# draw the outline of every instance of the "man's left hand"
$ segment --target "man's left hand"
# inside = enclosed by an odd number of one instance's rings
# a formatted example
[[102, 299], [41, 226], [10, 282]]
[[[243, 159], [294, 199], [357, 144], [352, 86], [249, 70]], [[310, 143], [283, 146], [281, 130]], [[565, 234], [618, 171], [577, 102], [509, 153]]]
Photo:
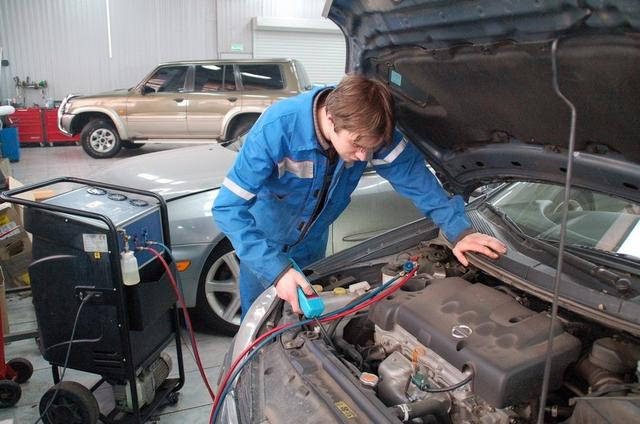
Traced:
[[495, 238], [478, 232], [469, 234], [459, 241], [453, 248], [453, 253], [460, 262], [465, 267], [470, 264], [464, 254], [467, 251], [480, 253], [493, 259], [497, 259], [502, 254], [506, 253], [507, 249], [505, 245]]

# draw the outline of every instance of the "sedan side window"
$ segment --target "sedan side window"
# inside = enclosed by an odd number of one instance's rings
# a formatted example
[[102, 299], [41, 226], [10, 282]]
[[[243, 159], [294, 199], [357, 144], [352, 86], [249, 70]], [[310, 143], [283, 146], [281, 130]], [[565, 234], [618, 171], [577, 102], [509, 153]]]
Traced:
[[170, 66], [158, 69], [149, 79], [145, 84], [143, 88], [145, 93], [176, 92], [180, 92], [184, 91], [185, 79], [188, 67], [184, 66]]
[[279, 64], [258, 64], [256, 65], [238, 65], [242, 81], [243, 87], [245, 91], [260, 90], [275, 90], [284, 88], [284, 83]]
[[213, 64], [209, 65], [196, 65], [195, 78], [194, 92], [210, 92], [231, 91], [235, 91], [236, 89], [235, 79], [232, 65], [218, 65]]

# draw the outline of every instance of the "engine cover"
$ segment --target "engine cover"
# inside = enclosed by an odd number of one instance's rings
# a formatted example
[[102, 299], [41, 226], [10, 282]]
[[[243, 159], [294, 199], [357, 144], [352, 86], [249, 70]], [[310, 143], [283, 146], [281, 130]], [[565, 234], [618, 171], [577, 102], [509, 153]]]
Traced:
[[[397, 325], [412, 335], [422, 344], [462, 371], [466, 365], [474, 370], [473, 392], [495, 408], [501, 408], [537, 397], [541, 391], [550, 320], [546, 314], [532, 311], [522, 306], [510, 296], [480, 283], [473, 284], [458, 277], [434, 280], [424, 289], [417, 292], [402, 292], [381, 301], [371, 308], [370, 317], [382, 330], [392, 331]], [[550, 388], [555, 389], [561, 385], [565, 368], [579, 357], [581, 342], [565, 331], [558, 322], [554, 329], [553, 355]]]

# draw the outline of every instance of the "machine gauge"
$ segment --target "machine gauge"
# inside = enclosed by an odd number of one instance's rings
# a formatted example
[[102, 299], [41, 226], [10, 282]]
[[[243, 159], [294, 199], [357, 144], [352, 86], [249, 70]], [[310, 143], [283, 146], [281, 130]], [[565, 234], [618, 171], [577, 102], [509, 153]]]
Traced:
[[115, 193], [111, 193], [107, 196], [110, 200], [119, 201], [123, 201], [127, 199], [127, 196], [123, 195], [125, 194]]
[[132, 205], [138, 207], [145, 207], [149, 205], [150, 204], [146, 201], [141, 199], [132, 199], [128, 202]]
[[92, 188], [87, 189], [87, 193], [91, 194], [92, 195], [104, 195], [107, 193], [106, 190], [100, 188], [94, 187], [90, 187]]

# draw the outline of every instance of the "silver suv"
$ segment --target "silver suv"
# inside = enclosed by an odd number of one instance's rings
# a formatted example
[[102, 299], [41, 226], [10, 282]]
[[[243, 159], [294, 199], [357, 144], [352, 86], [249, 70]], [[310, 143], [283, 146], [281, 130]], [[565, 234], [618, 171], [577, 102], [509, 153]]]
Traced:
[[272, 103], [283, 98], [295, 95], [311, 87], [302, 63], [291, 59], [244, 60], [215, 60], [174, 62], [161, 64], [135, 87], [88, 96], [66, 96], [58, 111], [58, 125], [61, 131], [69, 135], [81, 134], [81, 143], [86, 153], [95, 158], [107, 158], [115, 156], [121, 148], [139, 148], [147, 141], [174, 143], [185, 142], [189, 143], [231, 140], [247, 132], [263, 111]]

